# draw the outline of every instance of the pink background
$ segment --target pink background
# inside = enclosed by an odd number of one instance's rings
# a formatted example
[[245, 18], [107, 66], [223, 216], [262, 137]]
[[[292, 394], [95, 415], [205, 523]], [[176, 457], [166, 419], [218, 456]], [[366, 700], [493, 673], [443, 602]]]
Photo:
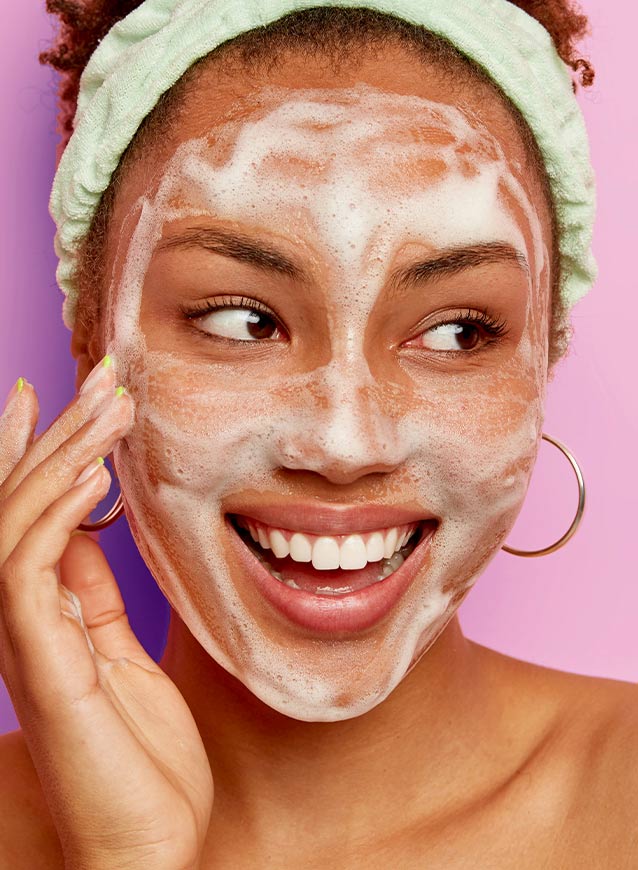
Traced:
[[[606, 0], [587, 0], [582, 5], [591, 18], [593, 34], [582, 47], [597, 69], [597, 85], [580, 96], [590, 133], [599, 191], [599, 208], [594, 245], [600, 268], [598, 284], [574, 310], [575, 338], [570, 356], [562, 362], [549, 389], [545, 431], [568, 446], [582, 464], [589, 499], [581, 528], [564, 549], [541, 559], [522, 559], [501, 551], [487, 568], [461, 609], [461, 622], [468, 637], [507, 654], [563, 670], [638, 682], [638, 578], [632, 541], [635, 533], [638, 481], [636, 454], [638, 422], [633, 312], [638, 282], [633, 266], [636, 247], [634, 220], [638, 190], [635, 144], [638, 134], [638, 113], [632, 63], [638, 14], [631, 0], [614, 0], [612, 17]], [[75, 368], [69, 349], [70, 334], [61, 323], [61, 295], [55, 285], [55, 259], [52, 247], [53, 225], [46, 211], [54, 165], [55, 137], [54, 74], [38, 65], [37, 56], [50, 39], [51, 26], [39, 0], [8, 4], [0, 33], [0, 62], [4, 68], [4, 85], [0, 92], [0, 115], [4, 120], [0, 141], [0, 294], [3, 316], [0, 320], [0, 404], [19, 374], [28, 378], [37, 388], [42, 408], [38, 432], [47, 427], [73, 397]], [[553, 446], [543, 441], [528, 499], [507, 543], [525, 549], [539, 548], [562, 536], [576, 509], [577, 485], [568, 463]], [[100, 537], [122, 589], [132, 625], [149, 653], [159, 660], [165, 643], [168, 607], [132, 543], [126, 523], [121, 519]], [[20, 727], [0, 681], [0, 732]]]

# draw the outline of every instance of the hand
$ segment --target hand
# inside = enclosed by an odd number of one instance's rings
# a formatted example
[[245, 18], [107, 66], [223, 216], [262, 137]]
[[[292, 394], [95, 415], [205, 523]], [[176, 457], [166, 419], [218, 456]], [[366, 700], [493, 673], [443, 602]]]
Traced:
[[[5, 681], [46, 798], [69, 870], [121, 870], [184, 870], [198, 865], [212, 809], [213, 781], [204, 746], [190, 710], [176, 686], [140, 645], [129, 625], [119, 588], [98, 543], [85, 534], [71, 534], [108, 492], [111, 478], [105, 465], [97, 463], [131, 429], [135, 406], [130, 394], [115, 389], [114, 365], [108, 357], [94, 369], [80, 392], [46, 432], [34, 438], [39, 406], [34, 388], [25, 381], [21, 393], [15, 388], [0, 421], [0, 672]], [[83, 483], [76, 480], [85, 467], [95, 470]]]

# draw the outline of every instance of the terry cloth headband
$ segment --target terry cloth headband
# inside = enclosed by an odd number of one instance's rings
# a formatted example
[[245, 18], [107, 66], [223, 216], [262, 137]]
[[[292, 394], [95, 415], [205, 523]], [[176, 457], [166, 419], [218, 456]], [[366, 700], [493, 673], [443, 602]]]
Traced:
[[587, 293], [596, 278], [596, 264], [590, 248], [595, 210], [595, 186], [584, 119], [573, 92], [570, 71], [558, 54], [550, 34], [538, 21], [506, 0], [356, 0], [176, 0], [147, 0], [112, 27], [97, 47], [82, 74], [73, 133], [62, 156], [53, 183], [49, 207], [57, 228], [54, 245], [59, 258], [57, 281], [66, 297], [62, 313], [66, 327], [73, 328], [78, 291], [73, 279], [79, 245], [87, 233], [100, 200], [122, 156], [142, 122], [158, 100], [194, 62], [236, 35], [273, 22], [292, 11], [318, 7], [365, 7], [396, 16], [446, 38], [465, 55], [479, 64], [521, 112], [533, 133], [544, 158], [558, 220], [562, 274], [560, 293], [569, 308]]

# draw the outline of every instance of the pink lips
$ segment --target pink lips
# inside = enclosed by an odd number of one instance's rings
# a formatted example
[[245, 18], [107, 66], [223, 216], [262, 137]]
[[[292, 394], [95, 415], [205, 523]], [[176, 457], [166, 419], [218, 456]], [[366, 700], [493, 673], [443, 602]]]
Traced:
[[429, 553], [429, 543], [436, 528], [436, 522], [426, 522], [419, 543], [401, 566], [386, 578], [362, 589], [338, 596], [322, 595], [289, 587], [272, 576], [238, 535], [227, 515], [226, 523], [237, 558], [265, 599], [282, 615], [295, 624], [312, 631], [322, 633], [355, 632], [365, 630], [381, 620], [399, 600], [423, 565]]

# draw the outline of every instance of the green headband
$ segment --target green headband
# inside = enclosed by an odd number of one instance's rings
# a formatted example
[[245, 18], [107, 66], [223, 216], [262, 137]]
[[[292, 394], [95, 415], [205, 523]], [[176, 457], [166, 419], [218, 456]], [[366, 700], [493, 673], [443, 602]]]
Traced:
[[66, 296], [63, 309], [64, 324], [71, 329], [74, 323], [78, 291], [73, 279], [79, 245], [87, 233], [100, 200], [122, 156], [142, 122], [158, 100], [194, 62], [236, 35], [273, 22], [292, 11], [320, 7], [364, 7], [391, 14], [446, 38], [465, 55], [480, 64], [524, 116], [540, 148], [548, 174], [559, 225], [562, 278], [560, 292], [569, 308], [587, 293], [596, 278], [596, 264], [590, 248], [595, 210], [595, 186], [584, 119], [573, 92], [570, 72], [558, 54], [549, 33], [536, 20], [506, 0], [379, 0], [364, 3], [346, 0], [148, 0], [111, 28], [93, 53], [82, 75], [73, 133], [62, 156], [53, 183], [49, 207], [57, 228], [54, 246], [59, 259], [57, 281]]

